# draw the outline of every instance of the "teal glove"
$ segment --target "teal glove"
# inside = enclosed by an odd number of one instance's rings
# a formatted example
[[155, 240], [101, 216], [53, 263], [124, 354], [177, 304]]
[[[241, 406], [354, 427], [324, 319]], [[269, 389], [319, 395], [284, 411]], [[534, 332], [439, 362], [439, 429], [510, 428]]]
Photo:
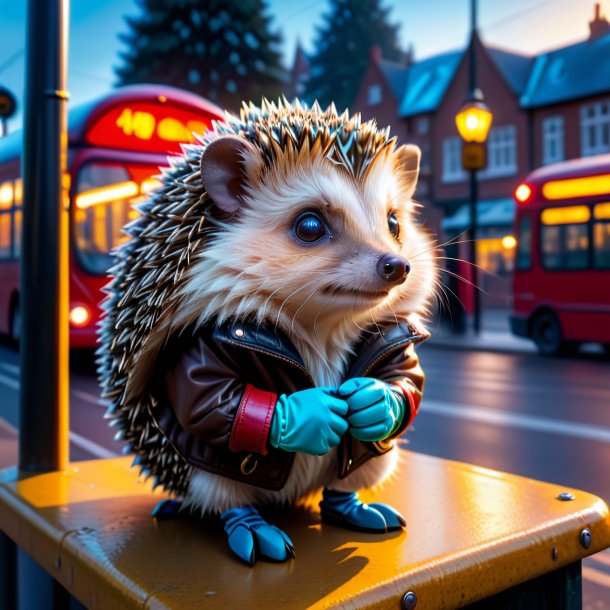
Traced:
[[348, 409], [347, 403], [334, 395], [335, 391], [329, 388], [313, 388], [286, 395], [282, 395], [278, 398], [270, 428], [269, 441], [272, 446], [289, 452], [299, 452], [315, 455], [322, 455], [327, 453], [331, 447], [337, 446], [347, 430], [348, 425], [345, 419]]
[[401, 424], [405, 411], [405, 400], [401, 393], [388, 384], [373, 378], [360, 377], [347, 380], [337, 389], [337, 394], [347, 401], [349, 410], [347, 418], [351, 435], [358, 440], [371, 442], [383, 440], [391, 435]]

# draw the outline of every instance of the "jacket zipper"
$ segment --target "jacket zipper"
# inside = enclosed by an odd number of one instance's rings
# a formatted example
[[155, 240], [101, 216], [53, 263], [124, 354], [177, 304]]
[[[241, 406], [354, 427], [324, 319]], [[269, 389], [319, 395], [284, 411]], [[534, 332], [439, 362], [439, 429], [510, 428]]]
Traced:
[[[307, 378], [314, 387], [315, 383], [307, 369], [294, 360], [273, 351], [254, 346], [251, 344], [240, 343], [226, 337], [225, 341], [235, 346], [254, 351], [279, 359], [291, 365], [301, 371]], [[402, 338], [389, 345], [375, 356], [356, 376], [364, 376], [372, 370], [376, 364], [391, 352], [398, 348], [413, 342], [423, 337], [422, 335], [413, 335], [406, 338]]]
[[229, 343], [235, 346], [254, 351], [279, 359], [291, 365], [301, 371], [307, 378], [314, 387], [315, 383], [307, 369], [294, 360], [273, 351], [254, 346], [251, 344], [240, 343], [231, 339], [224, 339]]
[[422, 337], [422, 335], [413, 335], [407, 338], [402, 338], [389, 345], [376, 355], [361, 371], [357, 376], [366, 376], [374, 367], [377, 363], [397, 348], [406, 345], [415, 341]]

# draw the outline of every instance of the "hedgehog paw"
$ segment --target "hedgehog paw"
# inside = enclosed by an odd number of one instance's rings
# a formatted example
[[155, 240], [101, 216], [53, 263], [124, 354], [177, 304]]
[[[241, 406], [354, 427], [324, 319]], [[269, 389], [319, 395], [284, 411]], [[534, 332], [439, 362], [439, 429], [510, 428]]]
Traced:
[[324, 488], [322, 501], [320, 502], [321, 518], [323, 522], [348, 529], [373, 533], [383, 533], [401, 529], [406, 526], [406, 521], [402, 515], [390, 506], [382, 503], [365, 504], [359, 501], [356, 492], [340, 492]]
[[276, 562], [282, 562], [294, 556], [294, 548], [291, 540], [284, 532], [275, 526], [270, 525], [262, 518], [254, 507], [249, 506], [238, 508], [230, 509], [219, 515], [224, 523], [224, 528], [227, 534], [229, 547], [238, 557], [252, 567], [258, 558]]

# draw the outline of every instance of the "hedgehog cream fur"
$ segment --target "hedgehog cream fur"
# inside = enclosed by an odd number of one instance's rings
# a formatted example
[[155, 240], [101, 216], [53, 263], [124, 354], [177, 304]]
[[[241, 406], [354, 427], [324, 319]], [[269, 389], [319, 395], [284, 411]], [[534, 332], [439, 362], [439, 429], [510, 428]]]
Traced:
[[[183, 155], [169, 158], [169, 167], [162, 170], [161, 185], [138, 209], [141, 215], [124, 229], [131, 238], [116, 250], [101, 323], [98, 367], [104, 398], [110, 403], [107, 414], [144, 474], [154, 476], [156, 484], [205, 511], [221, 511], [232, 506], [260, 502], [290, 502], [326, 484], [349, 490], [377, 484], [394, 471], [399, 452], [393, 450], [363, 465], [342, 482], [334, 481], [335, 449], [323, 457], [298, 454], [286, 487], [279, 491], [264, 490], [195, 469], [172, 447], [155, 423], [154, 412], [159, 400], [149, 387], [157, 357], [169, 339], [184, 330], [232, 318], [251, 319], [276, 325], [293, 341], [317, 385], [339, 386], [352, 346], [366, 326], [385, 320], [426, 315], [435, 282], [433, 243], [416, 222], [416, 205], [412, 200], [420, 152], [414, 147], [396, 148], [388, 129], [378, 130], [374, 121], [362, 122], [359, 115], [338, 114], [332, 105], [324, 111], [316, 103], [309, 109], [298, 101], [271, 103], [264, 99], [261, 107], [244, 104], [239, 118], [228, 115], [195, 143], [183, 146]], [[343, 235], [354, 244], [379, 245], [410, 260], [410, 278], [372, 306], [341, 292], [365, 283], [366, 248], [358, 265], [305, 249], [287, 251], [286, 242], [278, 237], [278, 227], [307, 201], [320, 201], [344, 219]], [[212, 140], [228, 135], [245, 138], [253, 152], [243, 160], [246, 173], [246, 192], [238, 215], [226, 222], [216, 220], [209, 214], [212, 202], [201, 182], [200, 164], [203, 151]], [[401, 225], [401, 245], [387, 231], [388, 209], [394, 210]]]

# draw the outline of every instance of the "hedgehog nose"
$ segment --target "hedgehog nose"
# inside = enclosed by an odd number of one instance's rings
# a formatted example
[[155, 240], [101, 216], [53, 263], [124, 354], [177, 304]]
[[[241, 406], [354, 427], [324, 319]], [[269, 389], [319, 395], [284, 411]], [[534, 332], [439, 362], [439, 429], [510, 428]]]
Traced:
[[377, 265], [377, 273], [387, 282], [394, 285], [400, 284], [404, 282], [410, 270], [410, 264], [406, 259], [392, 254], [386, 254], [379, 258]]

